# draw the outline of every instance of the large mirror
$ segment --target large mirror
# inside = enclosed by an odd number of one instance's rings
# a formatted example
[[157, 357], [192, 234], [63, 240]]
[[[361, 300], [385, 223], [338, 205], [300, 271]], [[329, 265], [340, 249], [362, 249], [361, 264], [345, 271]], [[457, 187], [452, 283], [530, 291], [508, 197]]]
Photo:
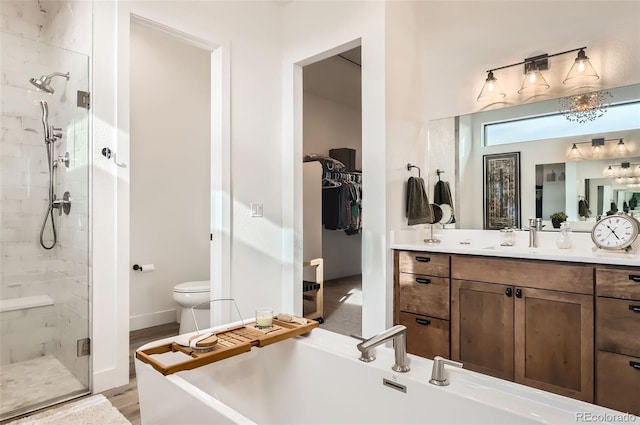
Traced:
[[[487, 191], [485, 164], [487, 157], [517, 152], [519, 159], [519, 187], [517, 191], [517, 227], [525, 226], [529, 218], [542, 217], [546, 229], [553, 229], [550, 215], [556, 212], [566, 213], [568, 221], [575, 222], [574, 231], [589, 231], [596, 219], [611, 210], [613, 203], [620, 212], [625, 208], [631, 213], [637, 214], [640, 207], [631, 208], [632, 199], [640, 198], [640, 167], [640, 84], [607, 90], [611, 95], [609, 104], [597, 118], [583, 122], [569, 122], [560, 112], [559, 100], [555, 99], [481, 112], [430, 122], [430, 129], [438, 129], [438, 134], [448, 133], [441, 128], [450, 126], [453, 140], [437, 140], [438, 143], [453, 143], [456, 147], [456, 175], [454, 187], [457, 228], [486, 229], [487, 208], [485, 203]], [[623, 180], [606, 174], [610, 165], [616, 174], [625, 170], [627, 178]], [[430, 160], [431, 164], [442, 169], [435, 158]], [[620, 165], [629, 163], [629, 168]]]

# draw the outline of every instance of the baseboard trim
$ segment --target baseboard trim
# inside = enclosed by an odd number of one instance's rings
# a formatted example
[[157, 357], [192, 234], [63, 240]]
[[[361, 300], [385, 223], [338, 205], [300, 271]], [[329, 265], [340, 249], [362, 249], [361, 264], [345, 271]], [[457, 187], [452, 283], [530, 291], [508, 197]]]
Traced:
[[176, 309], [168, 309], [170, 310], [159, 311], [141, 315], [133, 316], [130, 317], [130, 331], [133, 331], [150, 327], [164, 324], [168, 323], [172, 323], [176, 321]]

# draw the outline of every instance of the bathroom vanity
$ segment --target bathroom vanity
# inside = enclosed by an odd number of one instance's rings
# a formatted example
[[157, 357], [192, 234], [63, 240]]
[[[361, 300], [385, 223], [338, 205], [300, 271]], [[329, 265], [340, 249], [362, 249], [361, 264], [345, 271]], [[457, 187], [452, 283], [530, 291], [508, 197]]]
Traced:
[[394, 240], [394, 322], [407, 326], [407, 346], [410, 353], [428, 357], [439, 355], [463, 362], [465, 368], [554, 393], [639, 415], [640, 411], [640, 255], [612, 255], [592, 252], [589, 234], [572, 234], [575, 248], [568, 250], [554, 249], [551, 236], [542, 235], [541, 248], [528, 248], [525, 232], [521, 232], [514, 247], [499, 246], [499, 232], [447, 230], [440, 233], [441, 244], [425, 244], [417, 235], [401, 235]]

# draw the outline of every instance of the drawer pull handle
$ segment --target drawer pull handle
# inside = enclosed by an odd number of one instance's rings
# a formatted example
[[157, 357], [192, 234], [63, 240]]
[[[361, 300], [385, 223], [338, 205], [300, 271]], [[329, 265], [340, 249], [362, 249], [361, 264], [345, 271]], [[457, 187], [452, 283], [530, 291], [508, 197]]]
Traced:
[[640, 275], [629, 275], [629, 280], [631, 280], [635, 282], [639, 282], [640, 284]]
[[508, 297], [511, 297], [512, 295], [512, 290], [511, 288], [507, 288], [505, 291], [505, 295]]
[[629, 365], [632, 367], [636, 369], [640, 370], [640, 362], [637, 362], [631, 361], [630, 360]]
[[422, 284], [427, 284], [431, 283], [431, 279], [419, 278], [415, 278], [416, 282]]
[[416, 323], [420, 324], [421, 325], [430, 325], [431, 323], [431, 321], [426, 319], [416, 318]]
[[516, 289], [515, 294], [517, 298], [522, 298], [522, 290], [520, 289]]
[[[414, 258], [419, 262], [425, 262], [423, 263], [430, 262], [430, 257], [426, 257], [418, 256]], [[640, 275], [639, 278], [640, 280]]]
[[640, 313], [640, 305], [629, 305], [629, 310], [633, 311], [634, 312]]

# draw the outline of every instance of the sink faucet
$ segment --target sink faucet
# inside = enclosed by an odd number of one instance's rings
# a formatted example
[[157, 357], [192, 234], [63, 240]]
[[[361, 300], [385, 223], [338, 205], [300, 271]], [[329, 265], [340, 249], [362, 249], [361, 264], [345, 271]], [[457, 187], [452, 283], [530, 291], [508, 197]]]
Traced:
[[445, 372], [445, 365], [448, 365], [457, 367], [462, 368], [463, 364], [458, 362], [443, 358], [440, 356], [436, 356], [433, 360], [433, 365], [431, 377], [429, 383], [439, 386], [445, 386], [449, 385], [449, 381], [446, 377]]
[[529, 232], [529, 248], [532, 248], [537, 247], [537, 234], [538, 226], [536, 225], [536, 221], [533, 219], [529, 219], [529, 224], [528, 228]]
[[406, 327], [403, 325], [396, 325], [368, 339], [364, 340], [356, 346], [361, 353], [360, 360], [365, 362], [369, 362], [375, 360], [375, 357], [370, 352], [373, 348], [392, 339], [394, 340], [395, 359], [395, 363], [391, 369], [397, 372], [407, 372], [411, 369], [409, 368], [406, 347]]

